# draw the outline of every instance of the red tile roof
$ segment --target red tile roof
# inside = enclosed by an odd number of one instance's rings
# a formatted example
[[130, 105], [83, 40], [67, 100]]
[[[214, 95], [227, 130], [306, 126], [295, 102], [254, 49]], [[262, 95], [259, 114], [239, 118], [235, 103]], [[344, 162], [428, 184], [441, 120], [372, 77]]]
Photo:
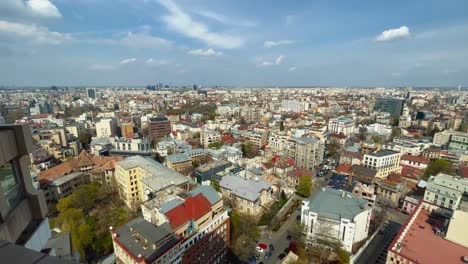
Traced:
[[352, 166], [351, 164], [341, 164], [336, 167], [336, 172], [344, 174], [349, 174], [351, 170]]
[[[432, 225], [427, 222], [430, 218], [430, 212], [422, 208], [419, 212], [417, 208], [414, 213], [408, 218], [406, 223], [400, 230], [399, 234], [395, 238], [389, 248], [389, 250], [406, 258], [414, 260], [414, 262], [427, 264], [452, 263], [463, 263], [461, 258], [468, 255], [468, 248], [462, 246], [458, 244], [449, 241], [440, 236], [436, 235], [433, 230], [433, 226], [438, 224], [434, 221], [429, 221], [435, 223]], [[393, 248], [398, 241], [403, 236], [401, 242], [403, 245], [399, 252], [394, 251]], [[412, 216], [416, 220], [411, 223]], [[403, 235], [405, 229], [407, 231], [406, 235]]]
[[401, 160], [405, 160], [418, 163], [428, 164], [430, 163], [430, 159], [422, 157], [422, 156], [404, 155], [403, 155], [401, 159]]
[[402, 169], [401, 173], [402, 177], [406, 177], [405, 178], [418, 180], [423, 176], [424, 172], [424, 170], [420, 169], [410, 166], [405, 165], [401, 165]]
[[196, 221], [197, 220], [206, 214], [211, 211], [211, 204], [207, 198], [201, 193], [200, 194], [193, 196], [187, 198], [184, 203], [181, 204], [165, 213], [166, 216], [168, 217], [171, 228], [175, 230], [189, 221], [192, 220]]
[[289, 172], [288, 171], [288, 176], [296, 178], [299, 178], [303, 176], [309, 176], [309, 177], [313, 176], [313, 172], [311, 170], [305, 169], [300, 169], [298, 168], [293, 170]]

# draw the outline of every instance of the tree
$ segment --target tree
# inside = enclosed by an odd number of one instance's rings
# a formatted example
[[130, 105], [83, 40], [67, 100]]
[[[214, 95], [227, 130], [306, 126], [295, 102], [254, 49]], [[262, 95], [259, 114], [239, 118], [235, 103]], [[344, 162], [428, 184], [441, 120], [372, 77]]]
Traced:
[[396, 116], [392, 118], [392, 122], [391, 125], [394, 126], [398, 126], [399, 124], [399, 116]]
[[383, 138], [379, 136], [375, 135], [371, 137], [373, 138], [372, 139], [374, 143], [378, 144], [382, 144], [383, 142]]
[[223, 144], [223, 142], [219, 141], [215, 142], [213, 142], [208, 144], [208, 148], [214, 148], [219, 149]]
[[21, 110], [14, 111], [7, 114], [6, 113], [5, 119], [6, 123], [11, 124], [11, 123], [15, 123], [15, 121], [20, 119], [24, 117], [24, 111], [20, 109]]
[[80, 142], [84, 145], [86, 145], [90, 144], [90, 143], [92, 139], [92, 135], [90, 131], [88, 130], [84, 130], [86, 131], [81, 132], [78, 137], [79, 137]]
[[312, 187], [312, 178], [309, 176], [303, 176], [299, 178], [298, 188], [297, 190], [297, 194], [303, 197], [308, 197], [311, 195]]
[[393, 141], [393, 139], [400, 136], [401, 134], [401, 129], [398, 127], [394, 127], [393, 129], [392, 127], [392, 132], [390, 137]]
[[439, 173], [453, 174], [455, 171], [451, 162], [447, 160], [443, 159], [438, 159], [436, 160], [431, 162], [424, 172], [424, 179], [427, 180], [430, 176], [434, 176], [438, 174]]
[[237, 256], [242, 260], [247, 261], [248, 256], [253, 255], [255, 247], [255, 242], [260, 236], [259, 230], [256, 224], [254, 219], [250, 216], [241, 214], [236, 211], [232, 211], [230, 216], [231, 224], [231, 241], [233, 246], [233, 250], [236, 256]]
[[327, 157], [333, 157], [337, 156], [339, 148], [340, 148], [339, 144], [335, 143], [331, 143], [326, 145], [326, 153]]

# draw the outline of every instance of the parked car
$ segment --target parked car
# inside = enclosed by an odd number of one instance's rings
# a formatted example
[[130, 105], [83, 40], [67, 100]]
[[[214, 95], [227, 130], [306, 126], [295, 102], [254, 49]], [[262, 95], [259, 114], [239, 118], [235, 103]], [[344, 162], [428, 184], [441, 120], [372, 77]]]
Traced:
[[286, 254], [285, 253], [281, 253], [278, 257], [279, 260], [283, 260], [286, 256]]
[[265, 251], [260, 247], [258, 246], [257, 245], [256, 250], [257, 252], [262, 253]]
[[271, 251], [274, 251], [274, 247], [272, 243], [271, 245], [270, 243], [269, 248]]

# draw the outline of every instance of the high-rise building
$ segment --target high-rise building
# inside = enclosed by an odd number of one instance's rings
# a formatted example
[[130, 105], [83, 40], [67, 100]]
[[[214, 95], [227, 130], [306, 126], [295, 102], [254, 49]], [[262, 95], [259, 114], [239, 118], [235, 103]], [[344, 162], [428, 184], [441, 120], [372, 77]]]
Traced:
[[117, 124], [115, 119], [113, 118], [105, 118], [100, 120], [100, 121], [96, 123], [96, 136], [99, 137], [104, 137], [117, 136]]
[[316, 138], [306, 137], [302, 137], [298, 138], [295, 138], [296, 142], [295, 155], [295, 165], [299, 168], [303, 168], [311, 170], [315, 170], [315, 166], [316, 167], [321, 164], [323, 160], [324, 150], [324, 144], [320, 140]]
[[51, 233], [48, 219], [46, 216], [48, 210], [44, 194], [43, 192], [34, 188], [31, 176], [29, 172], [30, 161], [29, 156], [33, 149], [32, 137], [30, 128], [26, 125], [2, 125], [0, 128], [0, 144], [1, 148], [0, 157], [0, 255], [2, 259], [0, 262], [4, 263], [73, 263], [73, 262], [55, 257], [50, 256], [39, 252], [48, 247], [48, 242], [51, 237]]
[[171, 133], [171, 122], [166, 117], [162, 116], [158, 117], [153, 117], [149, 119], [148, 127], [149, 133], [149, 137], [152, 139], [159, 139], [168, 135]]
[[404, 104], [404, 100], [403, 99], [395, 98], [378, 98], [377, 101], [374, 106], [374, 111], [378, 111], [390, 113], [393, 116], [400, 116], [402, 113]]
[[96, 99], [97, 97], [97, 93], [96, 88], [86, 88], [86, 92], [88, 99]]

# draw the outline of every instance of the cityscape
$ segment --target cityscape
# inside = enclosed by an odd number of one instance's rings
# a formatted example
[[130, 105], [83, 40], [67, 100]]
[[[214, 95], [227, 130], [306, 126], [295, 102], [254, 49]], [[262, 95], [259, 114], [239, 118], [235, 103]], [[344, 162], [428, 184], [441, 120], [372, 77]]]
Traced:
[[1, 0], [0, 11], [0, 263], [193, 264], [241, 263], [262, 264], [413, 264], [468, 263], [468, 60], [465, 43], [468, 35], [468, 4], [463, 1], [428, 1], [426, 13], [415, 15], [421, 4], [398, 1], [391, 3], [321, 1], [289, 3], [233, 1], [139, 0], [66, 1], [60, 0]]

